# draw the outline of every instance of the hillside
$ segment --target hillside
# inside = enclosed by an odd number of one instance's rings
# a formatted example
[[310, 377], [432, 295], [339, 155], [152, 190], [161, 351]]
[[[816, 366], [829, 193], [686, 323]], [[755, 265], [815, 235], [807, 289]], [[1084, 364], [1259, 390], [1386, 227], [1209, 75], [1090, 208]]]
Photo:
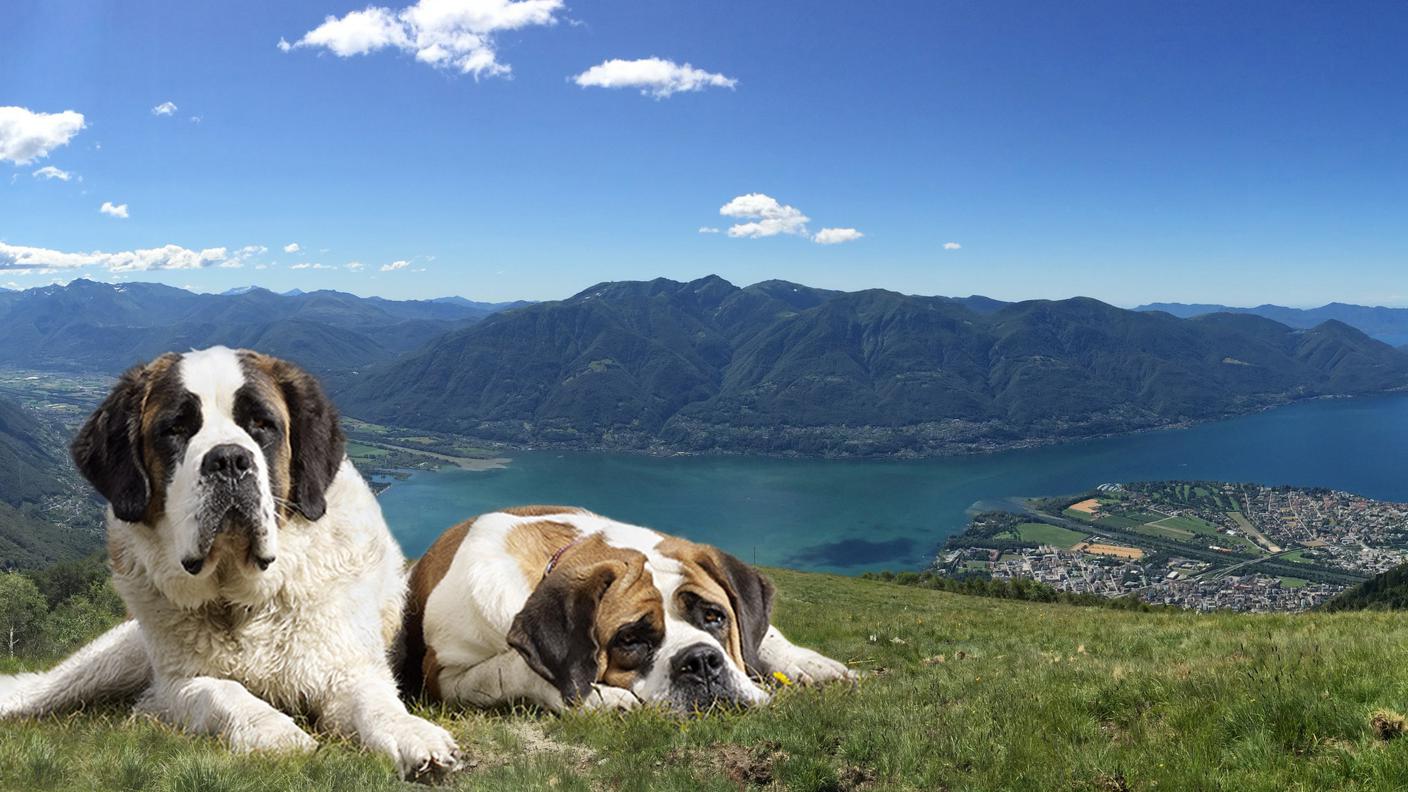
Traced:
[[1214, 304], [1153, 303], [1136, 307], [1137, 311], [1162, 311], [1184, 319], [1214, 313], [1236, 313], [1258, 315], [1295, 328], [1308, 329], [1327, 321], [1338, 321], [1355, 328], [1372, 337], [1394, 346], [1408, 346], [1408, 309], [1363, 306], [1340, 303], [1331, 303], [1313, 309], [1299, 309], [1267, 304], [1251, 308], [1233, 307]]
[[1397, 611], [1408, 609], [1408, 565], [1400, 567], [1381, 573], [1354, 587], [1347, 589], [1322, 605], [1321, 609], [1325, 611], [1360, 611], [1365, 610], [1388, 611]]
[[687, 283], [664, 280], [599, 284], [567, 300], [527, 306], [445, 335], [419, 352], [359, 374], [337, 393], [345, 412], [359, 418], [512, 442], [679, 450], [857, 455], [965, 451], [1134, 430], [1220, 416], [1310, 396], [1372, 392], [1408, 386], [1408, 357], [1338, 321], [1299, 331], [1259, 317], [1221, 314], [1185, 321], [1165, 314], [1127, 311], [1086, 298], [1009, 304], [978, 298], [915, 297], [879, 290], [842, 293], [775, 281], [739, 288], [715, 276]]
[[86, 489], [73, 470], [66, 456], [65, 430], [8, 398], [0, 397], [0, 568], [43, 566], [91, 553], [101, 544], [96, 509], [90, 507]]
[[108, 284], [79, 279], [68, 284], [0, 294], [0, 336], [7, 340], [0, 348], [0, 365], [46, 370], [116, 373], [132, 364], [174, 349], [198, 348], [218, 344], [253, 347], [300, 362], [323, 375], [335, 378], [356, 368], [390, 360], [423, 345], [442, 334], [473, 323], [514, 304], [477, 303], [462, 299], [407, 301], [366, 298], [331, 290], [278, 294], [256, 286], [220, 294], [201, 294], [153, 283]]
[[[1379, 708], [1401, 710], [1408, 676], [1396, 650], [1408, 637], [1408, 624], [1391, 614], [1265, 616], [1152, 614], [974, 598], [863, 580], [774, 571], [779, 590], [777, 622], [794, 639], [848, 661], [865, 675], [856, 689], [784, 690], [768, 709], [680, 720], [651, 711], [557, 717], [521, 710], [492, 713], [421, 710], [451, 729], [475, 765], [452, 781], [453, 789], [798, 790], [921, 789], [1006, 790], [1393, 790], [1408, 787], [1408, 740], [1384, 741], [1370, 720]], [[307, 758], [236, 757], [209, 739], [188, 738], [113, 710], [0, 729], [0, 787], [25, 789], [280, 790], [405, 789], [392, 779], [389, 763], [335, 741]]]

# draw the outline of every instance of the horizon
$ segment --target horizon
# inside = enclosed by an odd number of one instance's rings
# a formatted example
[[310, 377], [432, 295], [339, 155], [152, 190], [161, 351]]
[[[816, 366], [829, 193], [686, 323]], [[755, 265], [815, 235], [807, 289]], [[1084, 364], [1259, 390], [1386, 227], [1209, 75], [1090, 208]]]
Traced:
[[465, 14], [438, 17], [411, 0], [379, 6], [333, 0], [270, 4], [244, 15], [198, 4], [162, 3], [93, 16], [87, 3], [24, 0], [7, 8], [0, 55], [0, 285], [20, 289], [83, 275], [100, 281], [149, 280], [211, 293], [253, 283], [275, 291], [328, 289], [406, 300], [459, 294], [486, 301], [559, 299], [599, 282], [715, 272], [735, 283], [780, 279], [833, 289], [883, 288], [907, 294], [982, 295], [1005, 301], [1086, 296], [1123, 307], [1159, 302], [1308, 307], [1329, 303], [1408, 307], [1403, 184], [1408, 167], [1398, 142], [1408, 122], [1395, 79], [1407, 65], [1408, 9], [1396, 6], [1361, 11], [1257, 2], [1237, 6], [1094, 3], [1073, 7], [907, 5], [868, 10], [837, 3], [761, 7], [602, 3], [569, 7], [560, 0], [446, 0]]
[[[479, 303], [494, 304], [555, 302], [569, 299], [607, 281], [599, 281], [569, 294], [536, 300], [514, 299], [488, 300], [469, 294], [453, 293], [437, 294], [421, 297], [387, 297], [381, 294], [325, 285], [307, 289], [296, 287], [280, 291], [270, 287], [252, 283], [229, 287], [221, 290], [203, 290], [188, 284], [181, 285], [153, 280], [128, 280], [114, 281], [81, 276], [66, 280], [56, 280], [16, 289], [0, 284], [0, 291], [22, 292], [53, 287], [67, 287], [78, 281], [114, 287], [137, 285], [160, 285], [206, 296], [231, 296], [257, 289], [267, 291], [280, 296], [297, 296], [323, 291], [346, 294], [365, 299], [408, 300], [428, 301], [460, 299]], [[1089, 295], [1076, 294], [1060, 298], [1040, 297], [998, 301], [1013, 304], [1036, 301], [1057, 302], [1078, 299], [1093, 299], [1124, 310], [1151, 309], [1159, 305], [1175, 305], [1191, 307], [1210, 306], [1243, 310], [1261, 308], [1285, 308], [1308, 311], [1333, 306], [1375, 309], [1404, 310], [1408, 308], [1381, 305], [1346, 303], [1334, 301], [1308, 305], [1284, 305], [1269, 303], [1253, 305], [1233, 305], [1218, 303], [1191, 303], [1163, 300], [1148, 300], [1133, 304], [1111, 303]], [[886, 291], [909, 297], [933, 297], [953, 299], [997, 299], [985, 294], [922, 294], [875, 287], [839, 291], [854, 292], [877, 290]], [[622, 282], [646, 282], [663, 279], [679, 283], [722, 277], [714, 272], [696, 277], [674, 278], [663, 276]], [[781, 280], [801, 286], [812, 286], [804, 283], [772, 278], [742, 284], [723, 278], [728, 283], [738, 288], [747, 288], [764, 282]]]

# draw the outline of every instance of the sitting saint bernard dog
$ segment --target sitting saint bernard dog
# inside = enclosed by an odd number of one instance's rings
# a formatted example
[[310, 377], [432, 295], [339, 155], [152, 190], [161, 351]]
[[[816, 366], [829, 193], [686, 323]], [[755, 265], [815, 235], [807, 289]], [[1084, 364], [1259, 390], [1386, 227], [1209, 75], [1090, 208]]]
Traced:
[[0, 717], [36, 716], [74, 708], [95, 700], [139, 695], [137, 709], [190, 732], [219, 735], [237, 750], [312, 750], [317, 744], [287, 713], [308, 713], [326, 730], [355, 737], [368, 747], [392, 757], [404, 777], [433, 779], [457, 765], [457, 747], [446, 730], [409, 714], [400, 698], [386, 650], [400, 626], [406, 587], [403, 556], [388, 530], [371, 490], [346, 458], [337, 414], [314, 379], [287, 362], [251, 352], [218, 348], [166, 356], [126, 372], [71, 445], [76, 466], [108, 502], [107, 531], [113, 582], [133, 617], [48, 672], [0, 680]]
[[592, 708], [629, 708], [645, 702], [689, 712], [717, 705], [744, 706], [766, 702], [770, 695], [753, 680], [780, 672], [802, 683], [854, 678], [843, 664], [791, 643], [770, 623], [772, 584], [749, 566], [717, 549], [611, 520], [577, 508], [534, 506], [487, 514], [447, 530], [413, 568], [400, 667], [403, 690], [446, 701], [488, 706], [522, 700], [556, 711], [574, 705]]

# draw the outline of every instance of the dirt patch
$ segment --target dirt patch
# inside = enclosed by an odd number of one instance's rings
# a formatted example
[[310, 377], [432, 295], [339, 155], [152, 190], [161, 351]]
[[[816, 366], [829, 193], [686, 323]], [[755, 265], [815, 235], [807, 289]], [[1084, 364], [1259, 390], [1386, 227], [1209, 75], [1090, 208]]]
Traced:
[[1070, 510], [1092, 515], [1096, 514], [1099, 511], [1100, 505], [1098, 498], [1091, 498], [1072, 505], [1068, 507]]
[[734, 743], [726, 743], [706, 749], [674, 749], [666, 758], [667, 763], [687, 762], [692, 765], [706, 768], [709, 772], [722, 774], [740, 788], [768, 786], [774, 782], [776, 765], [789, 757], [776, 741], [766, 741], [751, 747]]
[[1090, 787], [1097, 792], [1131, 792], [1131, 788], [1126, 781], [1122, 774], [1101, 774], [1094, 779]]
[[1073, 551], [1085, 552], [1090, 554], [1103, 555], [1136, 560], [1142, 559], [1145, 553], [1142, 549], [1101, 543], [1081, 542], [1072, 547]]
[[1388, 710], [1377, 710], [1371, 714], [1370, 723], [1371, 728], [1376, 737], [1384, 742], [1403, 736], [1404, 732], [1408, 730], [1408, 720], [1398, 713]]

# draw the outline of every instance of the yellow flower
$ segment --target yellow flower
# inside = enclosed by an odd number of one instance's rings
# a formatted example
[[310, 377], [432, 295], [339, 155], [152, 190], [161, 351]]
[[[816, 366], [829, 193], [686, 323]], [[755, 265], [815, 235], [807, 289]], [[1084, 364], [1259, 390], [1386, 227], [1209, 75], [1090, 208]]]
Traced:
[[791, 686], [793, 683], [791, 679], [784, 673], [780, 671], [774, 671], [772, 677], [780, 684], [784, 686]]

